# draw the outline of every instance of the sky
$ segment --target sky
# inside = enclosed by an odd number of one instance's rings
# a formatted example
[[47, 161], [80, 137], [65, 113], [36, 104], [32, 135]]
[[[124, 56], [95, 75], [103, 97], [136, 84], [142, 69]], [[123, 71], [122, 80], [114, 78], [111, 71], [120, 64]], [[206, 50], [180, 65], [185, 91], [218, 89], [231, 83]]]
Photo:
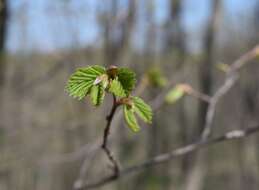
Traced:
[[[60, 49], [100, 44], [100, 31], [96, 18], [96, 11], [107, 8], [105, 2], [101, 8], [99, 4], [100, 0], [11, 0], [10, 3], [11, 17], [9, 22], [7, 46], [8, 50], [12, 52], [21, 51], [29, 51], [33, 50], [44, 51], [51, 51]], [[198, 31], [206, 23], [210, 10], [210, 0], [184, 0], [183, 26], [187, 32]], [[230, 20], [238, 20], [239, 17], [248, 13], [258, 0], [224, 0], [224, 14]], [[155, 21], [157, 25], [162, 25], [168, 16], [168, 0], [154, 0], [155, 14]], [[138, 41], [144, 34], [145, 19], [138, 24], [137, 32], [138, 36], [135, 40]], [[126, 4], [126, 0], [120, 0], [119, 6], [122, 11], [125, 9]], [[140, 6], [139, 14], [141, 17], [142, 9], [142, 5], [145, 0], [139, 0]]]

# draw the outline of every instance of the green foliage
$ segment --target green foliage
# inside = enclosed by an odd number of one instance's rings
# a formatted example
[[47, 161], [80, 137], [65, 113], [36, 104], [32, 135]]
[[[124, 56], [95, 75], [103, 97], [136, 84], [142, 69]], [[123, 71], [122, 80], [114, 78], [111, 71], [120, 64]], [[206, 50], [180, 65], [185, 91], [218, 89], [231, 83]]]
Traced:
[[147, 73], [148, 80], [150, 84], [156, 87], [162, 87], [166, 86], [166, 85], [168, 82], [165, 76], [164, 76], [162, 72], [159, 68], [155, 67], [154, 67], [150, 69]]
[[152, 121], [152, 110], [150, 106], [144, 102], [141, 98], [132, 96], [133, 97], [128, 98], [124, 105], [124, 116], [127, 123], [130, 129], [131, 129], [135, 132], [139, 131], [139, 126], [136, 119], [135, 114], [146, 123], [151, 123]]
[[132, 97], [133, 103], [133, 108], [136, 113], [143, 121], [147, 123], [151, 123], [152, 121], [152, 110], [150, 106], [144, 102], [141, 98], [137, 97]]
[[215, 66], [221, 71], [225, 72], [225, 73], [229, 71], [230, 67], [230, 66], [224, 63], [220, 63]]
[[112, 80], [112, 82], [110, 84], [109, 92], [113, 93], [115, 96], [121, 97], [125, 97], [126, 95], [125, 91], [121, 83], [116, 79], [114, 80]]
[[99, 84], [100, 85], [94, 85], [91, 87], [90, 96], [91, 100], [93, 104], [93, 105], [98, 106], [102, 103], [104, 98], [105, 92], [103, 86]]
[[81, 99], [89, 94], [91, 102], [96, 106], [101, 105], [103, 101], [105, 96], [105, 92], [113, 94], [116, 98], [115, 105], [123, 105], [124, 115], [125, 120], [127, 124], [132, 131], [136, 132], [140, 130], [136, 117], [136, 115], [146, 123], [152, 123], [152, 111], [150, 106], [144, 102], [141, 98], [132, 96], [130, 95], [135, 86], [136, 81], [136, 77], [134, 72], [127, 68], [117, 68], [116, 66], [112, 66], [107, 69], [103, 67], [96, 65], [78, 69], [74, 74], [72, 74], [67, 84], [66, 89], [70, 95], [76, 98]]
[[140, 128], [136, 119], [136, 117], [135, 117], [133, 108], [127, 105], [124, 105], [123, 107], [124, 113], [124, 117], [126, 122], [128, 126], [132, 131], [137, 132], [141, 129]]
[[183, 85], [176, 85], [175, 87], [168, 92], [165, 98], [165, 101], [170, 104], [172, 104], [179, 100], [180, 99], [185, 95], [185, 89], [181, 86]]
[[67, 84], [66, 89], [70, 95], [71, 96], [80, 100], [86, 96], [89, 92], [90, 88], [92, 87], [94, 82], [98, 76], [100, 76], [105, 73], [105, 68], [102, 67], [97, 65], [93, 65], [95, 66], [86, 67], [78, 69], [74, 74], [72, 74]]
[[127, 68], [119, 68], [118, 73], [118, 79], [121, 84], [122, 85], [124, 90], [125, 90], [126, 95], [129, 95], [132, 90], [134, 89], [136, 81], [136, 77], [134, 72], [131, 70]]

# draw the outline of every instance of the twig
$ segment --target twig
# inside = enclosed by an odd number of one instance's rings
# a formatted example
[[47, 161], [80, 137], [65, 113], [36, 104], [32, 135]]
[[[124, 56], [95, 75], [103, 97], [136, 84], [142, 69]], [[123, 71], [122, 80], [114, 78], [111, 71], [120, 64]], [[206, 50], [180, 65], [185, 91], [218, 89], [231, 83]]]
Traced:
[[113, 156], [112, 153], [107, 146], [107, 142], [110, 131], [111, 122], [112, 122], [114, 115], [116, 110], [119, 105], [117, 102], [115, 95], [113, 95], [113, 105], [110, 113], [106, 118], [107, 121], [106, 126], [104, 132], [103, 141], [102, 146], [101, 146], [104, 151], [106, 154], [108, 158], [113, 165], [114, 174], [113, 174], [115, 177], [119, 175], [119, 166], [117, 162]]
[[158, 155], [149, 160], [145, 161], [141, 163], [121, 170], [119, 176], [110, 175], [94, 183], [83, 186], [80, 190], [83, 190], [92, 188], [96, 188], [107, 184], [119, 179], [120, 178], [130, 174], [147, 168], [150, 167], [170, 161], [175, 158], [182, 156], [184, 156], [190, 153], [214, 144], [231, 140], [243, 138], [253, 134], [257, 132], [259, 132], [259, 125], [258, 125], [242, 130], [234, 130], [226, 133], [220, 136], [204, 140], [201, 140], [195, 143], [190, 144], [174, 150], [170, 152]]
[[212, 129], [212, 124], [216, 109], [216, 106], [220, 99], [230, 90], [232, 86], [236, 83], [239, 76], [237, 71], [241, 69], [247, 62], [255, 58], [259, 53], [259, 45], [258, 45], [254, 47], [254, 48], [243, 55], [232, 64], [229, 69], [225, 80], [223, 84], [216, 92], [211, 98], [209, 103], [207, 112], [205, 120], [205, 124], [201, 137], [204, 141], [206, 139], [210, 136]]

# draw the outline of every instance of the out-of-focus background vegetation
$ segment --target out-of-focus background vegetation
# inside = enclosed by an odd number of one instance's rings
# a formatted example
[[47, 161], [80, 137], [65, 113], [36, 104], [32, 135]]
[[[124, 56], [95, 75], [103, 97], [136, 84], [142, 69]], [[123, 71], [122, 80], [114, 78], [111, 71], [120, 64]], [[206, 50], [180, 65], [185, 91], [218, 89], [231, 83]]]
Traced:
[[[94, 108], [86, 99], [80, 102], [69, 97], [64, 89], [68, 77], [78, 67], [96, 64], [124, 66], [132, 68], [137, 74], [138, 80], [137, 89], [140, 96], [148, 102], [152, 101], [171, 84], [187, 83], [201, 92], [211, 95], [222, 83], [225, 77], [224, 68], [259, 42], [259, 0], [253, 0], [0, 0], [0, 181], [0, 190], [71, 190], [80, 178], [85, 182], [90, 182], [110, 173], [109, 163], [101, 150], [95, 149], [100, 143], [105, 123], [105, 117], [111, 106], [111, 97], [105, 98], [105, 104], [100, 108]], [[129, 176], [99, 189], [129, 189], [154, 190], [158, 189], [213, 190], [223, 189], [234, 190], [248, 189], [253, 190], [259, 189], [259, 139], [256, 135], [247, 139], [215, 145], [208, 150], [208, 156], [204, 162], [194, 165], [193, 154]], [[193, 97], [186, 96], [173, 104], [164, 104], [155, 112], [152, 126], [142, 125], [141, 132], [134, 134], [126, 127], [124, 121], [118, 117], [112, 124], [112, 132], [109, 145], [122, 166], [127, 166], [194, 141], [199, 137], [204, 121], [206, 104]], [[241, 78], [220, 103], [217, 108], [213, 134], [221, 134], [229, 130], [244, 128], [259, 121], [259, 70], [258, 59], [241, 70]]]

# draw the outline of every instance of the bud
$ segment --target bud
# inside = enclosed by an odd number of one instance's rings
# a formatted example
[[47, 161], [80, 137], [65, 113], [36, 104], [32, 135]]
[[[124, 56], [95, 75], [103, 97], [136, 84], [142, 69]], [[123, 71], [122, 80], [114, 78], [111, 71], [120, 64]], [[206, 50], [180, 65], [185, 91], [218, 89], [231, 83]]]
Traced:
[[112, 66], [108, 66], [110, 67], [106, 69], [106, 72], [110, 79], [111, 78], [113, 79], [117, 76], [118, 72], [118, 67], [113, 65], [110, 65]]

